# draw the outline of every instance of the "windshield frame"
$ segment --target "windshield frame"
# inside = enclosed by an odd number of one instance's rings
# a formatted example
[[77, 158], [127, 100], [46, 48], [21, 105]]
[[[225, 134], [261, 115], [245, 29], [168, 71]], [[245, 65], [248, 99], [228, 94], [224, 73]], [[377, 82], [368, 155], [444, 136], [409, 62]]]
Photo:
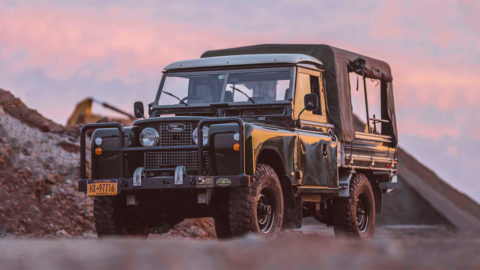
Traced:
[[[247, 105], [276, 104], [280, 104], [293, 101], [294, 97], [296, 76], [296, 65], [283, 65], [281, 66], [255, 67], [238, 67], [226, 69], [218, 68], [205, 70], [191, 69], [164, 71], [161, 81], [158, 88], [155, 100], [152, 105], [156, 107], [180, 107], [184, 108], [193, 107], [204, 107], [209, 106], [212, 104], [227, 104], [231, 106], [234, 105]], [[220, 100], [223, 100], [228, 82], [229, 76], [232, 73], [271, 71], [284, 71], [289, 69], [290, 73], [290, 78], [289, 88], [292, 89], [289, 100], [281, 100], [261, 102], [256, 103], [248, 102], [225, 102], [221, 101], [216, 103], [209, 104], [205, 103], [190, 104], [186, 106], [180, 103], [178, 104], [160, 105], [159, 102], [167, 76], [171, 74], [225, 74], [225, 77], [222, 88], [222, 95]]]

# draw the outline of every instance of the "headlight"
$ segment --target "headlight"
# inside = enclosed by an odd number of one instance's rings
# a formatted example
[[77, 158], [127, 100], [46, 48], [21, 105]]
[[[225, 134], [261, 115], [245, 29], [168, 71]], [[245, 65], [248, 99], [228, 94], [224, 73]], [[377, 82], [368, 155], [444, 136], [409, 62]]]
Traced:
[[103, 141], [102, 138], [98, 137], [95, 139], [95, 144], [98, 146], [102, 145]]
[[[203, 146], [209, 145], [208, 144], [208, 140], [209, 136], [208, 135], [209, 131], [209, 127], [207, 126], [203, 126]], [[192, 134], [193, 139], [196, 145], [197, 144], [198, 146], [198, 128], [195, 128], [195, 129]]]
[[159, 139], [159, 135], [157, 131], [154, 129], [149, 127], [144, 129], [143, 129], [141, 133], [140, 134], [140, 142], [142, 145], [147, 147], [157, 145]]
[[237, 132], [233, 134], [233, 138], [235, 141], [239, 141], [240, 137], [240, 134]]

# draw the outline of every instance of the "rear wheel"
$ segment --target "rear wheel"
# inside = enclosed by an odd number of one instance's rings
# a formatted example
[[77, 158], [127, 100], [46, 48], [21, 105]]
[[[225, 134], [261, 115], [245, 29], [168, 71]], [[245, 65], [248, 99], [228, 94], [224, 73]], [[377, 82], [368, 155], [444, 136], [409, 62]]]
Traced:
[[140, 209], [136, 208], [127, 208], [125, 198], [126, 197], [120, 195], [118, 196], [100, 196], [94, 198], [94, 220], [97, 233], [99, 237], [117, 235], [129, 235], [148, 236], [149, 229]]
[[334, 221], [334, 231], [337, 236], [345, 236], [363, 239], [370, 239], [373, 237], [375, 224], [375, 205], [374, 196], [371, 184], [364, 174], [356, 174], [351, 181], [350, 186], [350, 198], [338, 198], [335, 200], [333, 213]]
[[256, 172], [250, 187], [246, 188], [233, 189], [230, 193], [228, 212], [215, 217], [215, 226], [218, 238], [224, 238], [242, 235], [249, 232], [254, 232], [266, 237], [276, 235], [282, 228], [284, 212], [284, 208], [282, 191], [279, 179], [273, 168], [268, 165], [259, 163], [256, 168]]

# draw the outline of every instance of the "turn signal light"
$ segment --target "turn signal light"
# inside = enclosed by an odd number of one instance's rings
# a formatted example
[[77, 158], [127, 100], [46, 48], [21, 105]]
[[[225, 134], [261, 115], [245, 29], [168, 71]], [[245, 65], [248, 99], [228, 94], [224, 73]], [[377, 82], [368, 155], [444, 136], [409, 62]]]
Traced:
[[239, 151], [240, 150], [240, 146], [239, 143], [235, 143], [233, 146], [233, 150], [235, 151]]
[[95, 154], [97, 155], [101, 155], [103, 153], [103, 149], [99, 147], [98, 146], [95, 150]]

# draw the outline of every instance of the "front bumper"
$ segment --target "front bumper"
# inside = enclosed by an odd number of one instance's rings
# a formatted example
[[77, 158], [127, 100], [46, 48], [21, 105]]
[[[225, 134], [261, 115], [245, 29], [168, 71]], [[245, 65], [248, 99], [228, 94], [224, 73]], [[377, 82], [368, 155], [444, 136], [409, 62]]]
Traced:
[[[197, 146], [166, 146], [144, 147], [124, 147], [124, 131], [123, 126], [119, 123], [94, 123], [83, 126], [81, 131], [80, 168], [80, 172], [79, 191], [86, 193], [89, 184], [110, 182], [108, 183], [116, 183], [117, 193], [118, 194], [124, 191], [143, 190], [191, 189], [221, 188], [236, 187], [247, 187], [250, 183], [250, 176], [245, 173], [245, 157], [244, 149], [241, 148], [239, 152], [240, 162], [240, 174], [235, 175], [207, 176], [208, 171], [204, 169], [203, 156], [204, 147], [201, 139]], [[134, 175], [132, 178], [127, 177], [124, 169], [125, 163], [123, 159], [124, 153], [133, 152], [144, 152], [148, 150], [156, 151], [173, 150], [197, 150], [198, 159], [197, 157], [199, 175], [191, 175], [185, 174], [185, 168], [183, 168], [182, 180], [179, 183], [177, 176], [163, 176], [147, 177], [140, 173], [141, 177], [140, 181]], [[116, 178], [88, 179], [86, 176], [86, 147], [85, 143], [86, 131], [98, 128], [117, 128], [119, 133], [118, 147], [120, 156], [118, 167], [120, 177]], [[199, 139], [203, 137], [203, 126], [212, 124], [235, 123], [239, 124], [239, 144], [244, 145], [245, 138], [244, 123], [240, 118], [223, 117], [212, 119], [204, 119], [199, 122], [197, 127]], [[177, 169], [184, 166], [177, 166]]]
[[99, 183], [103, 183], [107, 181], [111, 183], [117, 183], [117, 193], [140, 190], [158, 190], [181, 189], [196, 189], [219, 188], [245, 187], [249, 186], [250, 176], [242, 174], [240, 175], [216, 176], [202, 176], [186, 175], [183, 180], [183, 183], [175, 183], [175, 178], [172, 176], [162, 176], [147, 178], [142, 178], [140, 185], [133, 186], [133, 178], [96, 179], [81, 179], [79, 182], [79, 191], [86, 193], [88, 184]]

